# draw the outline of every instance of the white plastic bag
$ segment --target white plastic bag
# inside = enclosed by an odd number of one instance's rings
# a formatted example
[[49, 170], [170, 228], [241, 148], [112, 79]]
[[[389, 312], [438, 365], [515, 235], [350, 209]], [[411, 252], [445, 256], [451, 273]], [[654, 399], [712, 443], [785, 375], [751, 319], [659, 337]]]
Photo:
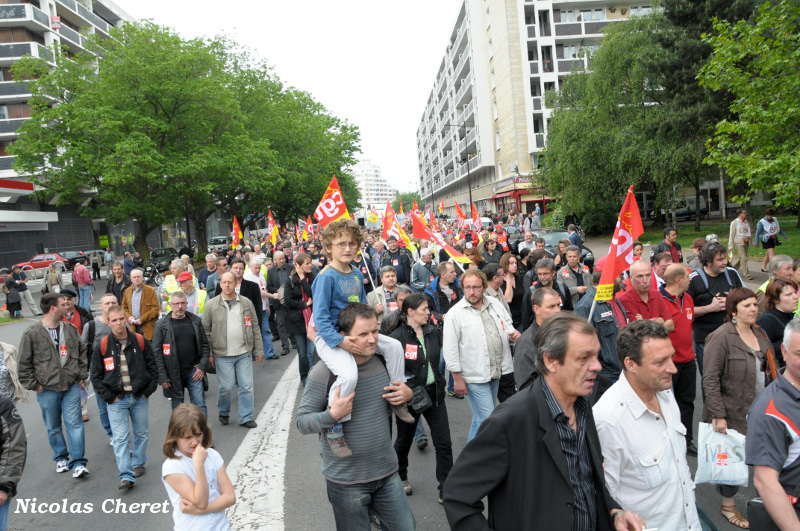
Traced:
[[745, 436], [729, 428], [726, 434], [715, 432], [710, 424], [701, 422], [699, 426], [698, 453], [698, 465], [695, 477], [695, 484], [706, 483], [748, 487], [748, 467], [745, 463]]

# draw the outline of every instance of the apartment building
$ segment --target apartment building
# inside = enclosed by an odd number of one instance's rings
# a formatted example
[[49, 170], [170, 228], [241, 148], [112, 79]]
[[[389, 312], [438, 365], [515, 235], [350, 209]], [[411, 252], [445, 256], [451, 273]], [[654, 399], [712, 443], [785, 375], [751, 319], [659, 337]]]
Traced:
[[378, 212], [383, 213], [386, 208], [387, 201], [393, 201], [397, 196], [397, 190], [391, 187], [388, 183], [381, 175], [381, 170], [379, 165], [374, 164], [368, 159], [363, 159], [351, 168], [352, 173], [356, 180], [361, 194], [361, 203], [360, 208], [367, 212], [374, 206]]
[[417, 132], [419, 190], [424, 203], [436, 205], [444, 198], [447, 215], [454, 215], [454, 200], [463, 205], [468, 202], [470, 193], [479, 211], [508, 212], [512, 210], [530, 212], [538, 202], [546, 211], [548, 198], [535, 185], [535, 170], [540, 167], [552, 110], [547, 108], [544, 97], [547, 90], [559, 90], [565, 77], [573, 71], [588, 66], [582, 51], [599, 45], [605, 26], [651, 12], [650, 2], [621, 3], [605, 0], [463, 0]]
[[[53, 59], [53, 45], [67, 45], [69, 55], [78, 53], [84, 49], [86, 34], [97, 34], [102, 38], [109, 38], [110, 28], [134, 19], [110, 0], [0, 0], [0, 267], [24, 260], [47, 249], [55, 251], [92, 249], [96, 247], [98, 233], [109, 233], [102, 221], [83, 218], [78, 215], [76, 207], [57, 207], [52, 204], [42, 204], [33, 198], [34, 186], [11, 169], [14, 157], [9, 155], [8, 148], [18, 136], [16, 132], [23, 121], [30, 117], [30, 93], [26, 82], [14, 82], [11, 76], [11, 66], [24, 56], [31, 55], [49, 60]], [[133, 227], [123, 227], [119, 231], [127, 240]]]

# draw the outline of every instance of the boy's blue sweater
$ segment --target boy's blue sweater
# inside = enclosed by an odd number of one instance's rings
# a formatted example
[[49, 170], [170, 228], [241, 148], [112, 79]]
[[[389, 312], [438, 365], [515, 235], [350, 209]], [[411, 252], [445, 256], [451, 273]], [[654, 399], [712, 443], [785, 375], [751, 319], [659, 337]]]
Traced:
[[357, 302], [368, 303], [363, 282], [363, 277], [359, 270], [352, 268], [350, 274], [344, 274], [327, 265], [317, 276], [312, 284], [313, 313], [317, 334], [321, 336], [330, 348], [335, 348], [342, 340], [337, 324], [340, 311], [346, 307], [350, 302]]

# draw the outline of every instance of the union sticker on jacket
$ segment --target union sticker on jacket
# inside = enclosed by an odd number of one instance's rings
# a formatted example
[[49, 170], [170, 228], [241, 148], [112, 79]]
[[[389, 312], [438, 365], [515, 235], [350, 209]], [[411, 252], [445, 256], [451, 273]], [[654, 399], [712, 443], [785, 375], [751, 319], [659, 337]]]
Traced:
[[115, 365], [114, 364], [114, 358], [112, 357], [107, 357], [102, 361], [104, 361], [105, 369], [106, 371], [110, 371], [114, 370]]
[[245, 315], [244, 318], [246, 328], [247, 327], [252, 327], [251, 318], [249, 315]]
[[407, 344], [405, 348], [405, 359], [416, 361], [418, 352], [418, 345]]
[[162, 345], [163, 356], [169, 356], [171, 352], [171, 349], [170, 344], [166, 343]]

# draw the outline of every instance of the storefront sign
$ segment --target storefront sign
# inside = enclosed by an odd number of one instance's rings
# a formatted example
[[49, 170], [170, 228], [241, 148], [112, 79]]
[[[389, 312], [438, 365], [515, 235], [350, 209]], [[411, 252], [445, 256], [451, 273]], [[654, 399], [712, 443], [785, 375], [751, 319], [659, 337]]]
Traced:
[[109, 236], [107, 235], [100, 235], [99, 238], [99, 243], [100, 247], [104, 249], [109, 247]]

